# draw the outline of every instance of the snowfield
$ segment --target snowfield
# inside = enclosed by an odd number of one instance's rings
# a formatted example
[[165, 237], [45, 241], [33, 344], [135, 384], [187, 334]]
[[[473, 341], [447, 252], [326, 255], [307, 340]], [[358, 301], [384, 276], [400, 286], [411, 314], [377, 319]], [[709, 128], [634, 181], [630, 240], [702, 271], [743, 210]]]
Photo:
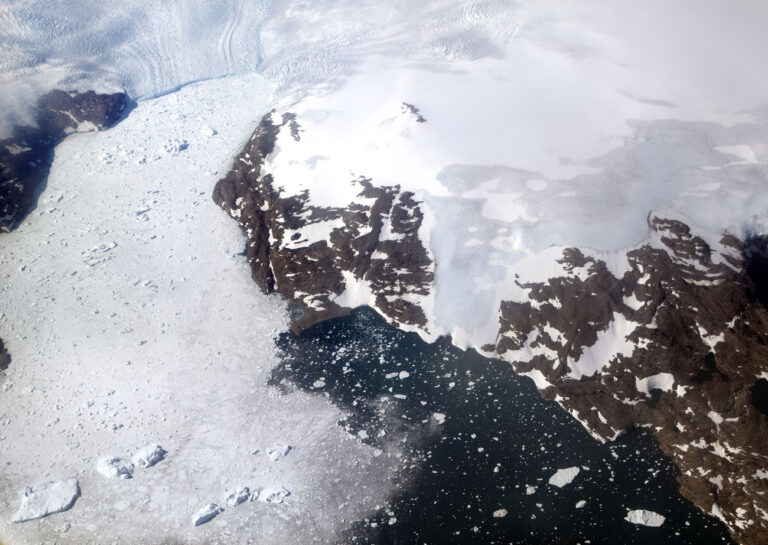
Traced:
[[[0, 380], [0, 444], [4, 465], [0, 475], [0, 539], [5, 543], [167, 543], [168, 538], [187, 543], [283, 543], [287, 534], [300, 541], [331, 535], [343, 519], [352, 520], [386, 501], [388, 477], [396, 464], [386, 456], [374, 457], [374, 450], [347, 435], [336, 423], [343, 416], [321, 397], [298, 393], [282, 396], [265, 384], [276, 360], [273, 336], [288, 325], [283, 302], [258, 292], [241, 254], [244, 243], [236, 225], [210, 200], [212, 186], [270, 102], [271, 87], [257, 76], [205, 82], [139, 105], [126, 120], [108, 132], [76, 135], [58, 147], [49, 182], [38, 207], [17, 231], [3, 236], [0, 263], [3, 305], [0, 329], [14, 360]], [[75, 482], [82, 493], [70, 510], [35, 521], [13, 524], [44, 511], [53, 513], [70, 503], [72, 494], [21, 504], [24, 488], [49, 481]], [[227, 494], [245, 485], [261, 501], [229, 506]], [[224, 512], [197, 528], [191, 522], [208, 503], [224, 506]]]

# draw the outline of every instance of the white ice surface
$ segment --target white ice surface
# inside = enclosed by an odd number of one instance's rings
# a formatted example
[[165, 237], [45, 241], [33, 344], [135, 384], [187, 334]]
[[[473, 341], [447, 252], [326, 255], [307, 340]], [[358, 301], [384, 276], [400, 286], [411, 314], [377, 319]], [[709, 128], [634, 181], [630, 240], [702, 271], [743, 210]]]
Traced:
[[131, 461], [118, 457], [106, 457], [98, 459], [96, 466], [97, 472], [106, 477], [112, 479], [130, 479], [133, 475], [135, 467]]
[[665, 517], [653, 511], [645, 510], [629, 510], [626, 516], [625, 520], [631, 523], [653, 527], [659, 527], [664, 523]]
[[572, 467], [559, 469], [549, 478], [549, 484], [560, 488], [569, 484], [573, 481], [580, 472], [580, 468], [576, 466]]
[[[265, 384], [277, 362], [273, 336], [289, 324], [282, 301], [260, 293], [241, 254], [245, 242], [237, 224], [211, 201], [212, 187], [269, 106], [271, 87], [258, 77], [206, 81], [140, 104], [125, 121], [109, 131], [72, 136], [58, 147], [46, 189], [38, 206], [17, 230], [3, 236], [0, 252], [1, 297], [0, 336], [13, 355], [11, 367], [0, 375], [0, 541], [11, 545], [56, 542], [61, 545], [199, 543], [264, 543], [307, 542], [316, 537], [330, 538], [343, 519], [354, 520], [386, 502], [388, 476], [395, 466], [394, 446], [375, 458], [374, 449], [351, 438], [336, 424], [343, 416], [320, 396], [297, 393], [282, 396]], [[10, 523], [19, 506], [19, 491], [29, 484], [77, 477], [83, 494], [71, 510], [24, 524]], [[275, 506], [251, 501], [229, 509], [198, 528], [189, 523], [200, 507], [212, 503], [223, 505], [227, 492], [244, 485], [253, 490], [276, 486], [290, 490], [294, 499]], [[107, 479], [97, 471], [97, 460], [111, 456], [152, 458], [156, 443], [169, 452], [163, 460], [148, 469], [136, 468], [132, 479]], [[252, 455], [255, 445], [293, 445], [290, 455], [274, 463], [264, 454]], [[187, 150], [166, 153], [169, 142], [188, 141]], [[72, 523], [67, 533], [58, 534], [64, 523]]]
[[25, 488], [21, 498], [21, 504], [18, 510], [13, 516], [13, 522], [18, 523], [26, 522], [41, 518], [70, 509], [78, 497], [80, 492], [77, 480], [70, 479], [62, 481], [52, 481]]
[[149, 468], [162, 461], [167, 453], [160, 445], [154, 444], [140, 448], [132, 457], [131, 460], [133, 464], [143, 469]]

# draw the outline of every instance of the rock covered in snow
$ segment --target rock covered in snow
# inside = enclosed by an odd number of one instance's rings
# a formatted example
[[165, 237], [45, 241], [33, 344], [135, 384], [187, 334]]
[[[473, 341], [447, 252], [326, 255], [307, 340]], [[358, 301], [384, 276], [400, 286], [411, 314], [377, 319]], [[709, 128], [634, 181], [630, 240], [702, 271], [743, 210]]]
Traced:
[[253, 500], [256, 500], [267, 503], [277, 504], [281, 504], [286, 497], [290, 496], [291, 492], [283, 487], [272, 487], [261, 490], [258, 494], [254, 494]]
[[579, 467], [574, 466], [574, 467], [565, 468], [557, 470], [557, 472], [551, 476], [549, 480], [549, 484], [560, 488], [569, 484], [573, 481], [580, 471]]
[[134, 470], [134, 465], [131, 461], [116, 457], [105, 457], [98, 460], [96, 467], [98, 472], [102, 475], [108, 478], [128, 479], [132, 478]]
[[250, 492], [249, 487], [245, 486], [243, 487], [239, 487], [226, 493], [225, 502], [228, 506], [233, 507], [238, 505], [244, 502], [249, 500], [250, 496]]
[[[347, 314], [349, 309], [364, 304], [375, 305], [392, 324], [425, 327], [428, 318], [418, 302], [428, 296], [434, 273], [434, 264], [419, 234], [424, 221], [422, 203], [413, 192], [403, 191], [399, 186], [377, 187], [363, 176], [351, 182], [349, 208], [315, 206], [299, 187], [287, 186], [290, 179], [274, 178], [269, 171], [268, 159], [277, 146], [284, 149], [300, 140], [303, 130], [293, 113], [272, 112], [265, 115], [249, 140], [235, 159], [232, 168], [214, 189], [213, 200], [234, 218], [248, 238], [247, 255], [253, 278], [264, 292], [277, 291], [296, 302], [304, 312], [293, 324], [293, 329], [299, 331], [323, 320]], [[306, 268], [311, 263], [311, 274], [294, 274]]]
[[640, 509], [638, 510], [629, 510], [626, 516], [625, 520], [631, 523], [653, 527], [660, 527], [665, 521], [665, 517], [653, 511]]
[[210, 521], [224, 511], [223, 508], [214, 503], [209, 503], [201, 508], [193, 517], [192, 521], [194, 526], [199, 526], [206, 523]]
[[74, 479], [59, 481], [53, 481], [26, 488], [22, 496], [20, 507], [13, 517], [12, 521], [18, 523], [42, 518], [52, 514], [68, 510], [73, 506], [80, 495], [80, 490], [78, 481]]
[[165, 458], [167, 452], [158, 444], [151, 444], [140, 449], [132, 456], [131, 460], [135, 466], [146, 469], [153, 466]]

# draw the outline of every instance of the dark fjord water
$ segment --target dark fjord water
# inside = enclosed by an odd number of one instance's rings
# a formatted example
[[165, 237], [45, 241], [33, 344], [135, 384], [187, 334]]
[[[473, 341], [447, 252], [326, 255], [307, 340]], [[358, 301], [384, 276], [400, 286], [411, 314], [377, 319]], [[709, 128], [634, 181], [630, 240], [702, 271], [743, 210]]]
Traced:
[[[597, 444], [582, 427], [556, 404], [542, 399], [529, 379], [516, 376], [508, 365], [457, 349], [444, 339], [430, 345], [414, 335], [390, 327], [372, 309], [362, 308], [345, 317], [320, 324], [300, 335], [284, 334], [278, 341], [284, 361], [273, 373], [272, 382], [284, 388], [296, 387], [324, 395], [351, 415], [340, 425], [381, 451], [381, 456], [402, 456], [402, 473], [391, 476], [397, 491], [390, 505], [382, 508], [369, 519], [353, 523], [341, 543], [462, 544], [731, 544], [723, 524], [701, 513], [679, 495], [675, 481], [676, 469], [646, 432], [632, 432], [611, 444]], [[650, 509], [667, 517], [661, 528], [639, 527], [623, 520], [629, 509]], [[571, 484], [558, 488], [547, 483], [557, 469], [578, 466], [581, 471]], [[493, 517], [502, 508], [507, 515]], [[363, 481], [360, 486], [377, 486]]]

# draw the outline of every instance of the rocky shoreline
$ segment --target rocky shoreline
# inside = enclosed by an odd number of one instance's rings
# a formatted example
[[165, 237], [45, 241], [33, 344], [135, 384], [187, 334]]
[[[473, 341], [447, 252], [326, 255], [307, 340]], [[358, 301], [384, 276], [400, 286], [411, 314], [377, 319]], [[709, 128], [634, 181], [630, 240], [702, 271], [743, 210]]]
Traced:
[[[725, 234], [714, 248], [682, 221], [650, 215], [648, 243], [625, 253], [629, 269], [618, 279], [604, 262], [575, 247], [562, 250], [562, 275], [537, 283], [517, 282], [528, 294], [528, 302], [503, 301], [496, 344], [481, 347], [484, 353], [510, 362], [517, 372], [533, 377], [544, 396], [557, 401], [587, 428], [597, 440], [607, 441], [634, 427], [647, 428], [679, 468], [681, 493], [705, 512], [722, 519], [738, 542], [751, 545], [768, 542], [768, 472], [762, 469], [768, 456], [768, 372], [763, 368], [768, 354], [768, 288], [764, 284], [768, 243], [763, 237], [744, 240]], [[280, 292], [303, 311], [292, 326], [297, 332], [324, 320], [350, 313], [350, 292], [362, 293], [390, 324], [428, 334], [430, 294], [434, 283], [434, 261], [419, 232], [424, 226], [424, 214], [414, 195], [394, 187], [377, 187], [364, 177], [353, 181], [360, 187], [357, 201], [345, 208], [324, 208], [311, 203], [307, 192], [287, 197], [266, 165], [281, 138], [301, 139], [301, 127], [294, 114], [267, 114], [236, 158], [231, 171], [216, 185], [212, 199], [236, 220], [247, 237], [246, 253], [254, 280], [264, 292]], [[403, 113], [418, 113], [409, 104]]]
[[60, 90], [53, 90], [38, 99], [35, 115], [37, 126], [15, 126], [12, 137], [0, 140], [0, 232], [9, 232], [16, 228], [31, 209], [36, 205], [37, 197], [47, 179], [55, 147], [68, 133], [107, 129], [119, 120], [128, 104], [128, 96], [122, 93], [108, 94], [98, 94], [92, 91], [82, 92], [67, 92]]
[[[123, 93], [107, 94], [98, 94], [93, 91], [81, 92], [68, 92], [61, 90], [53, 90], [39, 98], [36, 105], [36, 126], [15, 126], [11, 138], [0, 139], [0, 233], [15, 230], [26, 216], [36, 205], [38, 197], [45, 185], [53, 158], [54, 147], [71, 133], [108, 129], [120, 119], [129, 103], [127, 95]], [[0, 371], [7, 369], [11, 361], [11, 357], [0, 339]]]

